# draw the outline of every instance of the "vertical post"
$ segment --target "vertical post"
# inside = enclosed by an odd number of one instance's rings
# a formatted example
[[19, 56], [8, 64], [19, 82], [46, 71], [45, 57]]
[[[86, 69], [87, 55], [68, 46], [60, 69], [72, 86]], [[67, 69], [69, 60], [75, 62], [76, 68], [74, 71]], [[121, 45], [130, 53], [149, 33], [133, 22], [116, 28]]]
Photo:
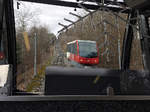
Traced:
[[144, 68], [146, 71], [150, 71], [150, 57], [149, 59], [150, 55], [150, 49], [149, 51], [150, 47], [150, 35], [149, 24], [149, 20], [146, 16], [145, 18], [145, 15], [140, 15], [139, 27], [140, 29], [140, 37], [142, 52], [143, 60]]
[[34, 49], [35, 53], [34, 54], [34, 76], [38, 75], [37, 74], [37, 34], [35, 32], [34, 41], [35, 41], [34, 44], [35, 42], [34, 46], [35, 44]]
[[0, 44], [1, 42], [3, 30], [3, 22], [4, 10], [4, 1], [2, 0], [0, 0]]
[[118, 62], [119, 66], [119, 69], [121, 69], [121, 56], [120, 43], [121, 36], [119, 24], [118, 16], [116, 14], [116, 22], [115, 20], [116, 23], [118, 35], [118, 60], [119, 64]]
[[130, 63], [131, 50], [133, 37], [134, 37], [133, 33], [133, 29], [131, 25], [128, 25], [130, 24], [135, 25], [137, 21], [138, 20], [133, 20], [131, 19], [137, 17], [137, 13], [133, 10], [128, 16], [128, 17], [129, 24], [128, 24], [127, 24], [124, 35], [123, 43], [122, 52], [121, 65], [121, 69], [125, 70], [128, 69], [129, 69]]
[[118, 59], [119, 65], [119, 69], [121, 69], [121, 57], [120, 44], [120, 39], [118, 39], [118, 56], [119, 54]]
[[4, 20], [6, 21], [3, 21], [4, 26], [6, 26], [6, 30], [5, 31], [7, 34], [5, 38], [7, 38], [7, 43], [8, 41], [7, 45], [8, 55], [8, 63], [12, 65], [12, 72], [13, 70], [12, 77], [12, 81], [11, 88], [12, 86], [11, 92], [12, 90], [11, 94], [15, 94], [15, 92], [17, 88], [17, 81], [16, 83], [17, 76], [16, 72], [17, 72], [16, 54], [16, 37], [15, 28], [14, 11], [13, 4], [13, 0], [5, 0], [4, 3], [5, 1], [4, 5], [5, 3], [4, 8]]

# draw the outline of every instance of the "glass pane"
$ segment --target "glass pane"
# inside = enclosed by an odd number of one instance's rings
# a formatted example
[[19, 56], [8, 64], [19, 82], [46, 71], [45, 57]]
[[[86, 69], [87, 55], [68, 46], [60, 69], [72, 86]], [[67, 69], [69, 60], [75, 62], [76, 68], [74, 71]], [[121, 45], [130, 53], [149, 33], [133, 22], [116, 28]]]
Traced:
[[80, 42], [79, 40], [79, 54], [81, 57], [92, 58], [99, 56], [98, 55], [97, 47], [96, 46], [96, 42], [85, 42], [87, 41], [83, 42], [82, 41]]
[[[122, 52], [123, 40], [125, 33], [125, 29], [128, 24], [127, 18], [127, 14], [121, 13], [113, 13], [109, 10], [105, 11], [101, 10], [94, 11], [90, 11], [92, 14], [84, 10], [78, 9], [75, 12], [73, 8], [63, 7], [58, 7], [49, 5], [39, 4], [27, 2], [20, 2], [19, 10], [17, 9], [15, 0], [15, 11], [16, 29], [17, 51], [17, 63], [18, 67], [17, 76], [17, 88], [24, 91], [33, 92], [40, 92], [42, 95], [44, 91], [45, 77], [45, 71], [46, 67], [50, 67], [54, 66], [67, 68], [77, 68], [88, 69], [86, 68], [95, 69], [100, 69], [117, 70], [121, 68], [121, 58]], [[131, 61], [131, 69], [139, 70], [143, 69], [142, 64], [142, 60], [141, 56], [141, 52], [139, 37], [133, 39], [134, 40], [132, 48]], [[64, 22], [64, 18], [68, 19], [72, 22], [65, 21]], [[136, 29], [133, 35], [138, 35]], [[73, 12], [75, 16], [68, 13]], [[99, 77], [95, 79], [99, 80]]]

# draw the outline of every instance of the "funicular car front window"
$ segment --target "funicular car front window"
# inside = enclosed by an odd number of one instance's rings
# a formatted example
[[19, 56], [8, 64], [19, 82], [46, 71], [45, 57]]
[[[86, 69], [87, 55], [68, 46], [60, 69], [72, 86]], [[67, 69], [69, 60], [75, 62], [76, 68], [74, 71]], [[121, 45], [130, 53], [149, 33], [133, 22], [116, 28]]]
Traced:
[[84, 42], [79, 42], [79, 52], [80, 56], [84, 57], [93, 58], [91, 57], [96, 57], [97, 56], [97, 52], [96, 43]]

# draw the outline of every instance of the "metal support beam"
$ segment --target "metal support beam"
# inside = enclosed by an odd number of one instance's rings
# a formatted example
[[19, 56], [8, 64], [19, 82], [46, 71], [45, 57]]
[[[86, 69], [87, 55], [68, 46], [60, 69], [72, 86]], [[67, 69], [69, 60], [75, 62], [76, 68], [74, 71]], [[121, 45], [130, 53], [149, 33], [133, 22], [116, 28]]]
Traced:
[[[78, 6], [78, 3], [74, 2], [63, 1], [57, 0], [18, 0], [21, 1], [32, 2], [39, 3], [48, 4], [61, 6], [70, 7], [76, 8], [80, 8], [82, 7]], [[81, 5], [88, 9], [92, 10], [96, 10], [100, 8], [100, 6], [91, 4], [83, 4]], [[118, 12], [122, 10], [122, 8], [109, 6], [106, 6], [106, 7], [115, 12]], [[114, 2], [109, 1], [111, 2], [106, 1], [108, 2], [104, 2], [110, 4]], [[123, 13], [128, 13], [129, 10], [127, 10]]]
[[4, 10], [4, 0], [0, 0], [0, 44], [1, 42], [3, 30], [3, 22]]
[[74, 22], [68, 19], [64, 18], [64, 20], [69, 22], [73, 24], [74, 24]]
[[81, 4], [79, 2], [78, 6], [82, 8], [86, 11], [90, 13], [92, 12], [89, 10]]
[[67, 26], [62, 24], [63, 23], [59, 23], [57, 24], [65, 28], [66, 30]]
[[[118, 5], [119, 4], [123, 6], [127, 6], [126, 5], [123, 1], [123, 0], [121, 1], [123, 2], [116, 0], [105, 0], [105, 2], [104, 0], [105, 4]], [[104, 1], [100, 0], [80, 0], [78, 1], [83, 1], [84, 2], [85, 1], [90, 2], [94, 2], [98, 4], [102, 3]]]
[[64, 28], [57, 32], [59, 33], [66, 29], [67, 27], [68, 28], [73, 25], [77, 23], [87, 17], [91, 14], [95, 13], [97, 11], [92, 11], [94, 12], [89, 13], [86, 15], [82, 17], [70, 12], [69, 14], [73, 15], [79, 18], [77, 21], [67, 26], [66, 27], [66, 28]]
[[8, 44], [7, 42], [8, 48], [8, 64], [11, 64], [12, 66], [13, 71], [12, 76], [12, 95], [16, 90], [17, 89], [16, 86], [17, 86], [16, 83], [16, 78], [17, 78], [16, 74], [17, 70], [17, 66], [16, 61], [17, 63], [16, 56], [17, 58], [16, 53], [16, 35], [15, 28], [14, 11], [13, 4], [13, 0], [5, 0], [5, 8], [4, 6], [5, 10], [6, 26], [7, 34], [7, 38]]
[[142, 57], [143, 56], [144, 67], [146, 71], [150, 71], [150, 36], [149, 23], [149, 19], [143, 15], [142, 16], [141, 14], [139, 23], [140, 29], [140, 37], [141, 41], [142, 55], [143, 53]]
[[122, 53], [121, 68], [122, 69], [129, 69], [130, 63], [131, 50], [133, 37], [134, 36], [133, 33], [133, 27], [130, 25], [129, 24], [135, 25], [136, 21], [137, 20], [130, 20], [135, 17], [136, 17], [136, 15], [135, 11], [132, 11], [131, 14], [129, 14], [128, 18], [129, 22], [129, 23], [126, 27], [126, 31], [125, 29], [123, 44]]
[[69, 12], [69, 14], [74, 16], [80, 19], [82, 18], [82, 17], [78, 15], [71, 12]]

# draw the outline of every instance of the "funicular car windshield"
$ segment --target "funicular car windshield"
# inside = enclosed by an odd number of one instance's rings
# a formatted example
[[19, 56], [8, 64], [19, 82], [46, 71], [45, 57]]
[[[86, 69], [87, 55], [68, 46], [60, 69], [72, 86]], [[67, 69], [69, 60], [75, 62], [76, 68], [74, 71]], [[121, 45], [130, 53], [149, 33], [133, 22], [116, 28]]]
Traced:
[[96, 43], [94, 42], [79, 42], [79, 55], [82, 57], [92, 58], [97, 57], [97, 52]]

